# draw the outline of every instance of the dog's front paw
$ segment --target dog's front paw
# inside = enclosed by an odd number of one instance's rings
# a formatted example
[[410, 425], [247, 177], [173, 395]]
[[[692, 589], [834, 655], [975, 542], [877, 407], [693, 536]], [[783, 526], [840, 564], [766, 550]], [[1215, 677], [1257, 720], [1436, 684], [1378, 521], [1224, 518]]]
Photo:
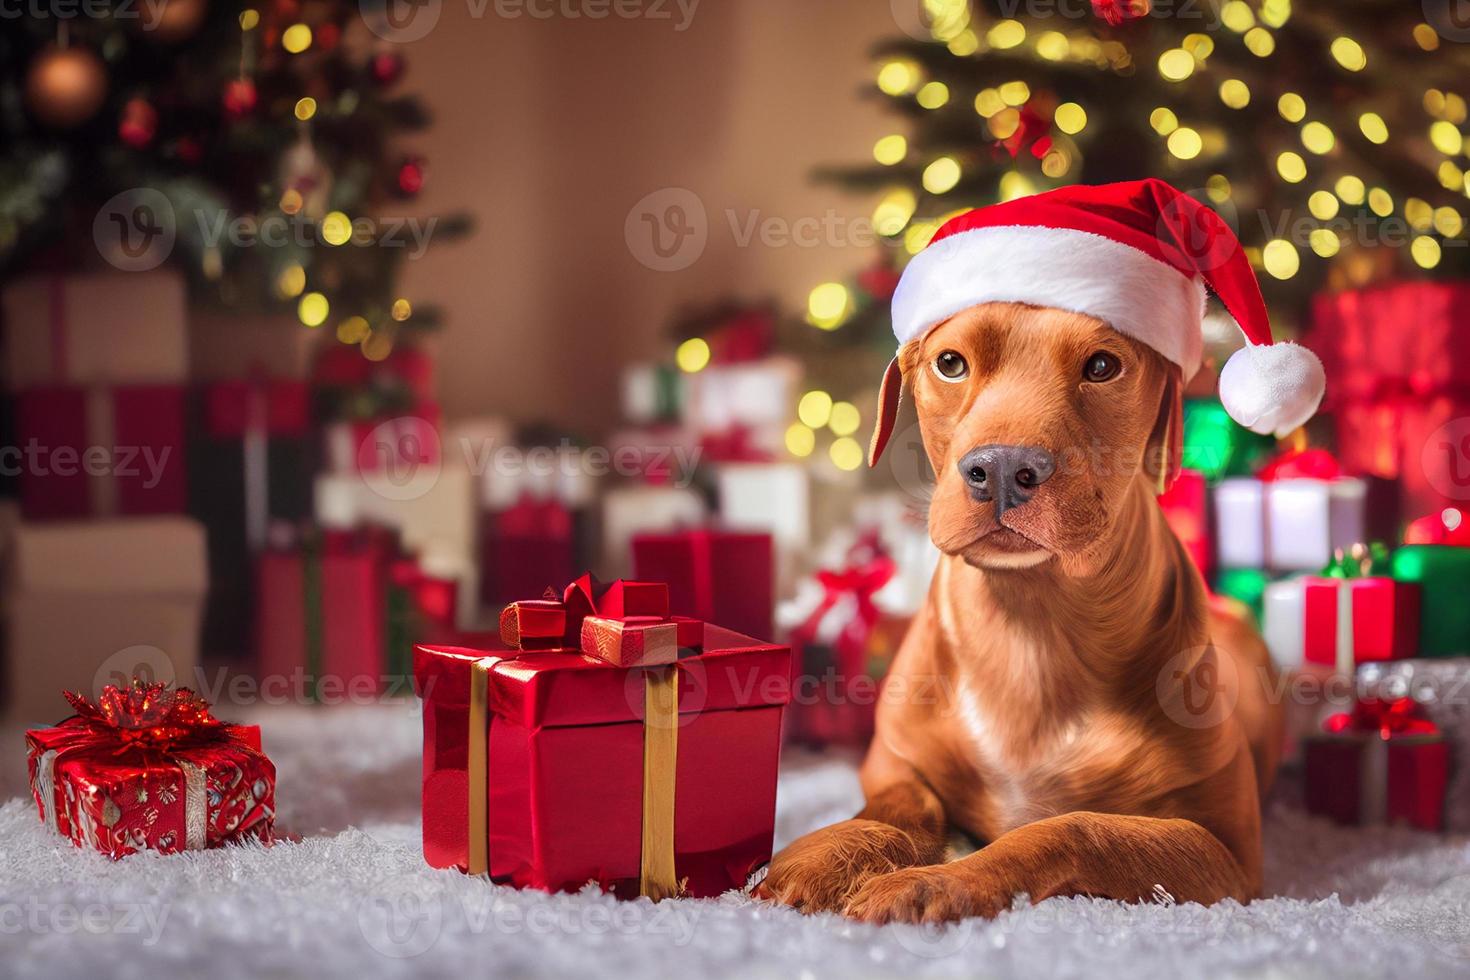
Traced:
[[857, 890], [844, 909], [844, 913], [854, 918], [873, 923], [936, 923], [978, 916], [992, 918], [1011, 906], [1013, 891], [1008, 883], [950, 865], [940, 865], [899, 870], [870, 878]]
[[840, 911], [859, 887], [874, 876], [917, 864], [919, 860], [918, 849], [908, 834], [893, 826], [872, 820], [854, 819], [833, 825], [800, 838], [775, 856], [766, 877], [756, 891], [757, 896], [788, 904], [804, 912]]

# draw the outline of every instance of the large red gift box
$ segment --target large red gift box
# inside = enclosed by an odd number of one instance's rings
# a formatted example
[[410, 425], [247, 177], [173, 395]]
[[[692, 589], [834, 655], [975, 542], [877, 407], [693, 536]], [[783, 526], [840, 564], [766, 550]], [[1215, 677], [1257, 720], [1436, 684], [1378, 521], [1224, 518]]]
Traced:
[[1347, 825], [1404, 824], [1427, 830], [1442, 830], [1449, 771], [1449, 745], [1434, 723], [1417, 716], [1413, 699], [1406, 698], [1390, 701], [1360, 699], [1351, 713], [1334, 714], [1323, 723], [1323, 731], [1303, 740], [1304, 801], [1308, 811]]
[[36, 387], [17, 394], [17, 442], [23, 452], [37, 452], [41, 455], [21, 468], [20, 499], [23, 516], [32, 520], [124, 515], [148, 515], [184, 513], [188, 504], [185, 450], [186, 420], [186, 391], [181, 385], [163, 384], [89, 388], [73, 386]]
[[631, 546], [635, 578], [669, 583], [671, 609], [674, 613], [721, 624], [725, 627], [755, 637], [768, 638], [774, 636], [774, 554], [771, 534], [700, 528], [661, 533], [644, 533], [633, 536]]
[[1303, 659], [1307, 662], [1331, 667], [1350, 677], [1358, 663], [1402, 659], [1414, 656], [1418, 649], [1420, 606], [1420, 587], [1415, 583], [1398, 581], [1381, 575], [1356, 578], [1312, 577], [1303, 582]]
[[226, 725], [209, 717], [207, 704], [188, 691], [164, 691], [165, 685], [136, 685], [130, 689], [105, 688], [96, 705], [68, 694], [79, 713], [53, 727], [26, 732], [30, 783], [42, 822], [80, 847], [90, 847], [116, 859], [143, 849], [167, 853], [216, 847], [246, 840], [270, 842], [273, 836], [275, 768], [262, 751], [259, 727]]
[[[682, 894], [706, 898], [740, 886], [771, 854], [782, 710], [789, 694], [790, 650], [711, 625], [666, 619], [678, 632], [677, 661], [620, 667], [601, 659], [594, 645], [528, 651], [504, 645], [483, 649], [420, 645], [415, 652], [415, 682], [424, 706], [423, 842], [426, 861], [434, 867], [454, 867], [522, 887], [574, 891], [591, 880], [621, 896]], [[557, 601], [527, 604], [505, 634], [511, 639], [594, 634], [607, 619], [656, 619], [660, 617], [619, 616], [604, 592], [579, 610]]]

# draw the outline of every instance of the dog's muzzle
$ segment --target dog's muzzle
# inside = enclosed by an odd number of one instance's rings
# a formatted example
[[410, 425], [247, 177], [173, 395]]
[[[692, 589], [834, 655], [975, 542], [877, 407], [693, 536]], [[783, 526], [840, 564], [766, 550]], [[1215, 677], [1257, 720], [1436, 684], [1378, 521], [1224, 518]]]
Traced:
[[963, 456], [957, 464], [960, 474], [970, 489], [971, 496], [978, 502], [995, 502], [997, 523], [1007, 510], [1020, 506], [1030, 500], [1039, 486], [1055, 473], [1055, 459], [1048, 450], [1037, 446], [1018, 446], [988, 445], [975, 448]]

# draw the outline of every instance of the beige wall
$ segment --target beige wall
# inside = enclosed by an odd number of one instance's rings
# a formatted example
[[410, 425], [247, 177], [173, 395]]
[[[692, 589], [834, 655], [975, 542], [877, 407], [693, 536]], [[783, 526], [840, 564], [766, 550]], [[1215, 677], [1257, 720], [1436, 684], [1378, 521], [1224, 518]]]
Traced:
[[[830, 208], [843, 222], [869, 215], [871, 199], [811, 184], [809, 173], [816, 164], [861, 161], [898, 122], [861, 94], [871, 84], [870, 45], [895, 31], [887, 0], [701, 0], [686, 31], [677, 32], [678, 8], [669, 0], [674, 20], [495, 17], [495, 0], [476, 19], [467, 0], [444, 0], [442, 19], [430, 36], [406, 46], [410, 69], [403, 86], [422, 95], [437, 117], [434, 129], [408, 143], [428, 158], [428, 183], [421, 199], [424, 214], [467, 208], [479, 223], [474, 237], [442, 246], [409, 266], [406, 294], [444, 306], [449, 322], [438, 342], [441, 396], [450, 419], [495, 412], [518, 419], [547, 418], [595, 433], [615, 420], [617, 373], [624, 362], [661, 353], [664, 326], [679, 306], [737, 295], [801, 304], [813, 283], [848, 275], [872, 256], [862, 247], [739, 246], [729, 220], [823, 218]], [[667, 187], [687, 187], [699, 197], [708, 218], [708, 244], [699, 259], [681, 272], [654, 272], [638, 262], [625, 242], [624, 223], [631, 207], [646, 194]], [[572, 3], [578, 0], [542, 0], [542, 9]]]

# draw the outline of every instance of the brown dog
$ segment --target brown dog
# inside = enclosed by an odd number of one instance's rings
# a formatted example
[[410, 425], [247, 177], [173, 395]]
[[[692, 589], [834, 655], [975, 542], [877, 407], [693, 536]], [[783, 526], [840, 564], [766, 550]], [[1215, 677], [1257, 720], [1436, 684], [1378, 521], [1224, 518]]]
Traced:
[[[1260, 797], [1276, 768], [1282, 720], [1267, 694], [1272, 679], [1267, 650], [1247, 624], [1208, 604], [1205, 586], [1153, 500], [1160, 483], [1157, 465], [1178, 465], [1181, 371], [1151, 349], [1090, 316], [1016, 303], [989, 302], [967, 308], [902, 349], [897, 363], [913, 392], [927, 453], [937, 477], [928, 526], [943, 556], [927, 600], [894, 661], [889, 689], [941, 692], [932, 704], [884, 698], [861, 777], [868, 804], [857, 817], [802, 837], [775, 857], [760, 893], [807, 911], [838, 911], [868, 921], [934, 921], [999, 913], [1023, 892], [1035, 902], [1056, 895], [1088, 895], [1137, 902], [1165, 892], [1177, 901], [1249, 900], [1261, 890]], [[986, 844], [967, 857], [945, 863], [947, 839], [957, 829]]]

